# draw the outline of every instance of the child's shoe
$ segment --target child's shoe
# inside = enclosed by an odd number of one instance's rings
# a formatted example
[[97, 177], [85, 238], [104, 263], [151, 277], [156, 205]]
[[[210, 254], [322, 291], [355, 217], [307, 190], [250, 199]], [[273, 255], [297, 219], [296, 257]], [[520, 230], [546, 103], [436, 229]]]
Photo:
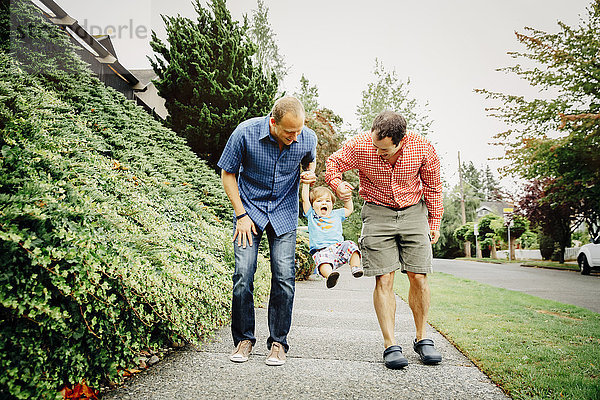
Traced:
[[360, 266], [352, 266], [351, 268], [351, 272], [354, 277], [357, 278], [363, 276], [363, 268]]
[[335, 271], [333, 271], [328, 277], [326, 283], [327, 288], [333, 288], [337, 283], [337, 281], [339, 277], [339, 272]]

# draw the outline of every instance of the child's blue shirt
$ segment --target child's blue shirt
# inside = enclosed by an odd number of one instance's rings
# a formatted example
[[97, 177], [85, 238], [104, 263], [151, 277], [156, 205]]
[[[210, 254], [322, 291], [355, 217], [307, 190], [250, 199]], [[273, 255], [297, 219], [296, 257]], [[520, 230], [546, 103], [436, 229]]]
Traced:
[[303, 215], [308, 219], [309, 246], [311, 251], [321, 249], [344, 240], [343, 237], [342, 222], [346, 219], [344, 208], [332, 210], [331, 214], [329, 216], [325, 217], [318, 216], [311, 206], [308, 211]]

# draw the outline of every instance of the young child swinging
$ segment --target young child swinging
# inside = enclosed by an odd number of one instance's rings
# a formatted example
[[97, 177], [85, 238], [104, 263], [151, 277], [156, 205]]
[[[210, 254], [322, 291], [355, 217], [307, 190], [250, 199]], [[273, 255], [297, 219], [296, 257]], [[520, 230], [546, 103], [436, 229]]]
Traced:
[[346, 263], [350, 265], [352, 275], [357, 278], [363, 276], [363, 270], [361, 266], [360, 251], [356, 243], [343, 238], [342, 222], [353, 212], [353, 203], [351, 198], [344, 202], [344, 207], [339, 209], [332, 209], [336, 199], [332, 191], [326, 187], [316, 187], [310, 190], [310, 185], [302, 184], [302, 199], [304, 215], [308, 220], [309, 243], [310, 251], [319, 272], [326, 280], [326, 288], [333, 288], [336, 284], [339, 277], [338, 267]]

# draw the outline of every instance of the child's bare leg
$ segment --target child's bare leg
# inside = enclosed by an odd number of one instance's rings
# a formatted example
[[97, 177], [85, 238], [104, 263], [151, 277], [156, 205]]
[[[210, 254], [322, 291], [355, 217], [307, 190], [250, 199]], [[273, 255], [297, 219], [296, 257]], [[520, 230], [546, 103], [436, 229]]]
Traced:
[[331, 273], [333, 270], [333, 268], [331, 264], [327, 263], [322, 263], [324, 264], [319, 265], [319, 271], [321, 275], [325, 278], [328, 278]]
[[358, 278], [362, 276], [363, 276], [363, 270], [360, 264], [360, 255], [358, 251], [355, 251], [352, 255], [349, 261], [349, 264], [351, 268], [351, 272], [354, 277]]
[[335, 271], [333, 271], [333, 265], [328, 263], [324, 263], [319, 266], [319, 270], [322, 276], [323, 276], [327, 279], [326, 284], [327, 288], [331, 288], [335, 286], [337, 282], [339, 276], [339, 272]]
[[352, 255], [349, 261], [349, 264], [351, 267], [360, 266], [360, 255], [358, 251], [355, 251]]

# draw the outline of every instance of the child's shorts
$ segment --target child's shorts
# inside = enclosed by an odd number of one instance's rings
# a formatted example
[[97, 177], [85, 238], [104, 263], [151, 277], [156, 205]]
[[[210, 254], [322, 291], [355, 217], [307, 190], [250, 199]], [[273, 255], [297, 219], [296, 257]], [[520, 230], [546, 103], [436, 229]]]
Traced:
[[342, 265], [348, 263], [353, 253], [358, 252], [360, 256], [360, 251], [357, 244], [349, 240], [336, 243], [330, 246], [316, 252], [313, 256], [313, 258], [317, 267], [324, 263], [328, 263], [332, 265], [333, 269], [337, 269]]

